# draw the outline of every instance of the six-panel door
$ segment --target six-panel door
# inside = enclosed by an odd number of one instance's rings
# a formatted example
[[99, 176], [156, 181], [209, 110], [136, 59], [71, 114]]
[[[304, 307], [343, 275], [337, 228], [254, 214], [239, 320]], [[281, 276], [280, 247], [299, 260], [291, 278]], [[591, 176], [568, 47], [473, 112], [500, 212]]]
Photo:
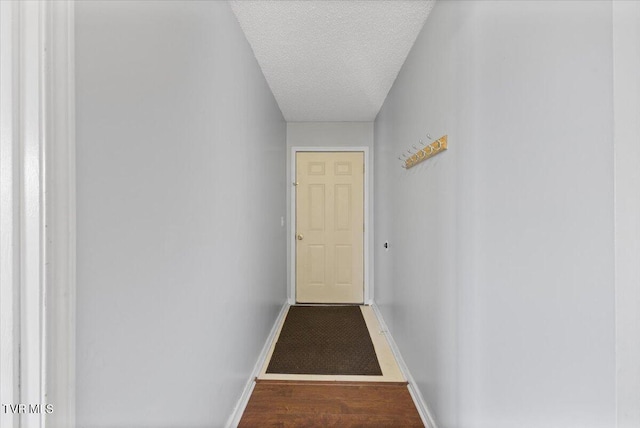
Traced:
[[300, 303], [363, 303], [364, 285], [364, 152], [297, 152], [296, 157], [296, 278], [296, 300]]

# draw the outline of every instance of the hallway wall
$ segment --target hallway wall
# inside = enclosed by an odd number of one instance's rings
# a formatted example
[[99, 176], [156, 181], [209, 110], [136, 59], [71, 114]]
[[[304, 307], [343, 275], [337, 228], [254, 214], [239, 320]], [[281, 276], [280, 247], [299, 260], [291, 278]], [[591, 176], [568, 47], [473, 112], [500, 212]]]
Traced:
[[76, 2], [78, 275], [77, 300], [77, 419], [79, 427], [176, 426], [189, 427], [223, 426], [239, 397], [286, 296], [285, 229], [279, 221], [285, 214], [285, 122], [241, 29], [226, 2], [135, 1], [115, 2]]
[[632, 428], [640, 426], [640, 335], [640, 229], [640, 146], [640, 30], [640, 2], [613, 2], [614, 111], [615, 161], [615, 220], [616, 272], [616, 392], [617, 428]]
[[[375, 247], [376, 298], [405, 359], [440, 427], [610, 427], [615, 425], [615, 335], [613, 245], [612, 3], [593, 1], [544, 2], [438, 1], [375, 121], [376, 240], [390, 240], [390, 251]], [[410, 170], [403, 170], [397, 157], [429, 132], [435, 138], [448, 133], [450, 150]]]

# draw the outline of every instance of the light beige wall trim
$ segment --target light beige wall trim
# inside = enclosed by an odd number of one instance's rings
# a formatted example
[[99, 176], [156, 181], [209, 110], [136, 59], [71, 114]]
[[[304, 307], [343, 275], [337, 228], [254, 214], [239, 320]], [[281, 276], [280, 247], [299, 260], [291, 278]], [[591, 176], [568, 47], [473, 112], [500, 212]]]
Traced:
[[[290, 165], [290, 173], [289, 177], [296, 177], [296, 152], [331, 152], [356, 151], [364, 153], [365, 174], [364, 181], [364, 223], [365, 227], [364, 242], [364, 304], [370, 304], [373, 300], [373, 277], [371, 272], [372, 250], [373, 241], [374, 237], [373, 233], [372, 202], [373, 190], [371, 189], [372, 167], [373, 164], [369, 147], [357, 146], [359, 147], [300, 147], [296, 146], [291, 148]], [[289, 212], [290, 224], [289, 232], [290, 258], [290, 263], [288, 299], [290, 304], [295, 304], [296, 300], [296, 269], [295, 247], [296, 203], [295, 192], [291, 191]], [[293, 182], [291, 178], [287, 183], [287, 186], [293, 187]]]

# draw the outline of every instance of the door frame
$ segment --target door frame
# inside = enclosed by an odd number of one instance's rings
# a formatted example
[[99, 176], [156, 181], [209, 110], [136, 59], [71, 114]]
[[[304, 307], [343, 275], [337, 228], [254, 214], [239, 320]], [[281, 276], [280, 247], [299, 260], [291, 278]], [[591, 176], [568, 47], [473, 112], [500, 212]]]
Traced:
[[[0, 412], [0, 425], [7, 428], [56, 426], [75, 427], [75, 265], [76, 261], [75, 242], [75, 149], [74, 0], [52, 2], [0, 2], [0, 86], [2, 94], [0, 114], [0, 155], [1, 162], [0, 175], [2, 203], [0, 221], [0, 292], [2, 303], [0, 336], [3, 346], [0, 362], [0, 397], [3, 405], [41, 406], [41, 413], [19, 412]], [[47, 404], [53, 406], [52, 414], [44, 410]]]
[[363, 146], [317, 147], [305, 147], [295, 146], [291, 148], [290, 165], [290, 175], [287, 185], [291, 189], [290, 196], [288, 241], [290, 245], [290, 260], [288, 298], [289, 304], [296, 304], [296, 242], [295, 238], [296, 228], [296, 195], [294, 183], [296, 175], [296, 153], [301, 152], [363, 152], [365, 169], [364, 176], [364, 237], [363, 248], [364, 290], [363, 301], [365, 305], [370, 305], [373, 300], [373, 272], [371, 268], [371, 257], [373, 253], [373, 242], [372, 179], [372, 161], [369, 147]]

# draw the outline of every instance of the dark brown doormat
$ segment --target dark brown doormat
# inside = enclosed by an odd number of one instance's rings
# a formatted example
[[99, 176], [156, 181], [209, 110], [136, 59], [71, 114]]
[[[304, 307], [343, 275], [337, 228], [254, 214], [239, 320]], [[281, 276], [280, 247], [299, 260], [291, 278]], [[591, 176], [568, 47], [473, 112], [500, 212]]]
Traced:
[[289, 310], [267, 369], [266, 373], [295, 374], [344, 375], [382, 375], [372, 342], [360, 308], [356, 306], [291, 306]]

